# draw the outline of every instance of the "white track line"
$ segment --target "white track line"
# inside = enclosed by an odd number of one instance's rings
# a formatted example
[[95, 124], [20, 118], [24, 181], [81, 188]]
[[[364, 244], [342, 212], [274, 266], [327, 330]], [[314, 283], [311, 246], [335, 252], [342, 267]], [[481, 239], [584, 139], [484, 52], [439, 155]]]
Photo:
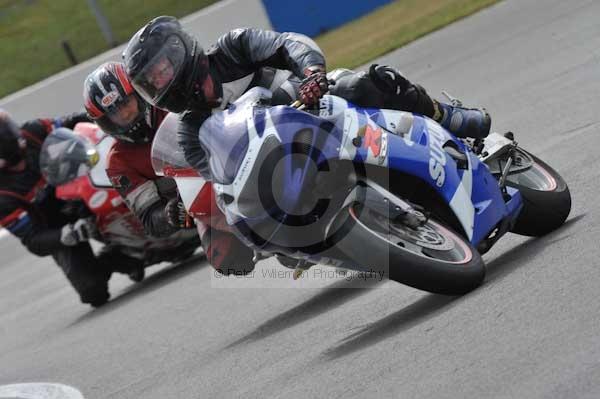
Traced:
[[81, 392], [74, 388], [63, 384], [47, 383], [27, 383], [25, 384], [17, 384], [0, 386], [0, 399], [18, 398], [27, 399], [85, 399]]

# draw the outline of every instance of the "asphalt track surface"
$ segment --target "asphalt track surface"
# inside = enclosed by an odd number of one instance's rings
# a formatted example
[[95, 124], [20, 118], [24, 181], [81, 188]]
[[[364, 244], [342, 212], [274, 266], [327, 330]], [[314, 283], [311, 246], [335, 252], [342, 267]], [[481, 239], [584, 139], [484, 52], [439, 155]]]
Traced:
[[[28, 255], [13, 238], [0, 240], [0, 385], [24, 382], [54, 382], [74, 386], [88, 398], [339, 398], [600, 398], [600, 265], [598, 187], [600, 180], [600, 119], [598, 112], [600, 101], [600, 1], [521, 0], [505, 1], [384, 57], [382, 61], [396, 66], [434, 93], [444, 89], [472, 104], [484, 105], [493, 113], [495, 131], [514, 130], [518, 141], [560, 171], [570, 185], [574, 205], [567, 225], [547, 236], [535, 239], [508, 235], [486, 257], [488, 274], [484, 285], [466, 296], [455, 298], [433, 295], [390, 282], [355, 282], [315, 275], [296, 284], [286, 279], [263, 278], [259, 272], [253, 279], [228, 279], [224, 284], [213, 280], [210, 267], [202, 262], [158, 269], [144, 283], [133, 285], [118, 275], [110, 282], [114, 300], [95, 312], [80, 304], [53, 263]], [[285, 270], [268, 260], [259, 264], [258, 270]], [[43, 105], [31, 104], [32, 116]]]

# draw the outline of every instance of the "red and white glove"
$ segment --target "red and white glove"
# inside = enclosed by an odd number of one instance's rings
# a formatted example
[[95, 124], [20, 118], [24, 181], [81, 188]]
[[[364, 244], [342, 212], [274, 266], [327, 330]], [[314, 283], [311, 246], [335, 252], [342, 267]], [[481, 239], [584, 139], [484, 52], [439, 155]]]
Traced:
[[302, 103], [309, 107], [311, 107], [318, 103], [319, 99], [329, 90], [329, 84], [324, 67], [320, 66], [315, 66], [305, 69], [305, 78], [302, 82], [299, 88], [299, 96]]

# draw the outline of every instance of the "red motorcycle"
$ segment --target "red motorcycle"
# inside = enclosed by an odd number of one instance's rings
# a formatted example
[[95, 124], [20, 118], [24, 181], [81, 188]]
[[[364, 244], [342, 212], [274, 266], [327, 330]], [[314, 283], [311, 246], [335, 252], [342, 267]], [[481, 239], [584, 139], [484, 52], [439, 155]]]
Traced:
[[89, 123], [78, 123], [73, 131], [66, 129], [56, 129], [44, 142], [40, 158], [40, 167], [49, 184], [56, 188], [56, 197], [63, 200], [76, 207], [82, 208], [79, 212], [94, 218], [100, 235], [99, 240], [106, 245], [117, 247], [122, 253], [137, 259], [144, 259], [144, 267], [165, 261], [177, 262], [189, 259], [200, 245], [200, 240], [195, 230], [181, 230], [165, 238], [151, 237], [145, 234], [142, 223], [129, 209], [120, 195], [112, 186], [106, 173], [107, 157], [115, 139], [104, 133], [96, 125]]

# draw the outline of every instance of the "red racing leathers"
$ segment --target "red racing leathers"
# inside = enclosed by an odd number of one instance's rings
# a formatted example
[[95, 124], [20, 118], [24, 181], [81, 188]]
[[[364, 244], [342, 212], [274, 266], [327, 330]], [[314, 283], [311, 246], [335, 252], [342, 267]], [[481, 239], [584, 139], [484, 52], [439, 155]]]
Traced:
[[[166, 203], [177, 195], [176, 188], [173, 179], [157, 176], [151, 164], [151, 151], [152, 143], [138, 144], [116, 141], [108, 156], [107, 173], [113, 185], [124, 199], [131, 210], [142, 222], [147, 233], [153, 236], [162, 237], [173, 234], [179, 229], [169, 224], [165, 210]], [[202, 243], [203, 248], [211, 265], [225, 274], [238, 273], [242, 274], [251, 270], [253, 252], [242, 244], [228, 229], [225, 218], [216, 205], [211, 183], [206, 182], [199, 195], [201, 199], [201, 209], [196, 209], [196, 224]], [[152, 107], [152, 128], [157, 129], [167, 113]]]

